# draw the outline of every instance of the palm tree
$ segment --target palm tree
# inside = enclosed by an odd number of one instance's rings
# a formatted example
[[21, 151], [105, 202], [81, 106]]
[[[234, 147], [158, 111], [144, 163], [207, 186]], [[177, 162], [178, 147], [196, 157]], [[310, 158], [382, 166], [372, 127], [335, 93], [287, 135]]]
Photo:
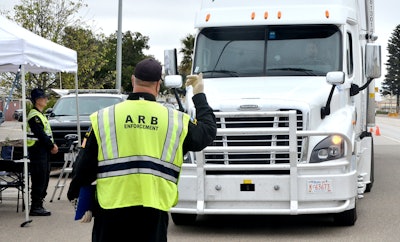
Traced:
[[191, 73], [192, 59], [193, 52], [194, 46], [195, 35], [193, 34], [188, 34], [185, 38], [181, 40], [183, 47], [179, 52], [183, 54], [183, 58], [179, 66], [179, 72], [184, 76], [186, 76], [190, 74]]

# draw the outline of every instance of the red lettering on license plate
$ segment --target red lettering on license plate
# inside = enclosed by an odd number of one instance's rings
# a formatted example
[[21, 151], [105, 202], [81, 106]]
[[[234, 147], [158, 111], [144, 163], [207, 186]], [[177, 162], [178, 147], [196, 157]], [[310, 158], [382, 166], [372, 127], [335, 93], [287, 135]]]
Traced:
[[311, 180], [307, 181], [307, 189], [308, 193], [329, 193], [333, 191], [332, 181], [330, 180]]

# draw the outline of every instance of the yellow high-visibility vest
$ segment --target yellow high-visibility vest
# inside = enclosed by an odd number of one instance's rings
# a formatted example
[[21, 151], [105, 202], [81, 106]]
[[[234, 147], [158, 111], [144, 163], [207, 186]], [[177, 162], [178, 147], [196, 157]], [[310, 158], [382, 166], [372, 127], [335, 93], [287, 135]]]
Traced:
[[99, 168], [97, 178], [97, 196], [100, 206], [105, 209], [110, 209], [134, 206], [142, 206], [155, 208], [160, 210], [167, 211], [177, 203], [178, 195], [177, 185], [183, 159], [183, 151], [182, 146], [188, 131], [189, 115], [163, 106], [153, 101], [139, 100], [128, 100], [98, 111], [90, 116], [93, 130], [97, 139]]
[[[37, 110], [33, 108], [34, 109], [31, 109], [28, 115], [27, 119], [29, 122], [29, 120], [35, 116], [38, 116], [44, 126], [44, 131], [49, 138], [54, 142], [52, 135], [52, 132], [50, 124], [48, 120], [42, 113]], [[38, 139], [32, 132], [28, 122], [27, 125], [27, 146], [30, 147], [34, 145], [38, 140]]]

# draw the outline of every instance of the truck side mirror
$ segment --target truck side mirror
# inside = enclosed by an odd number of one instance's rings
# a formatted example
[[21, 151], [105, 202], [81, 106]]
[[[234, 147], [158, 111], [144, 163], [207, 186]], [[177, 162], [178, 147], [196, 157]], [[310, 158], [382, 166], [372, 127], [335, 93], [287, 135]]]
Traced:
[[47, 118], [50, 117], [55, 117], [55, 114], [53, 112], [53, 108], [47, 108], [45, 111], [45, 115]]
[[340, 71], [337, 71], [333, 72], [328, 72], [326, 76], [326, 82], [332, 85], [339, 85], [344, 83], [345, 79], [345, 73]]
[[381, 75], [381, 46], [376, 44], [371, 43], [367, 43], [365, 50], [365, 73], [366, 77], [370, 79], [379, 78]]
[[177, 53], [176, 49], [171, 49], [173, 50], [164, 50], [164, 66], [165, 74], [166, 76], [171, 75], [177, 75], [178, 73], [177, 66], [178, 68], [177, 59]]
[[328, 72], [326, 76], [326, 82], [332, 85], [330, 93], [327, 101], [325, 106], [323, 108], [322, 106], [320, 112], [321, 110], [320, 116], [321, 114], [321, 119], [323, 119], [328, 115], [330, 115], [330, 105], [333, 94], [334, 91], [336, 86], [344, 83], [345, 79], [345, 73], [340, 71], [337, 71], [333, 72]]
[[166, 75], [164, 81], [164, 86], [167, 88], [180, 88], [182, 85], [182, 76], [178, 75]]

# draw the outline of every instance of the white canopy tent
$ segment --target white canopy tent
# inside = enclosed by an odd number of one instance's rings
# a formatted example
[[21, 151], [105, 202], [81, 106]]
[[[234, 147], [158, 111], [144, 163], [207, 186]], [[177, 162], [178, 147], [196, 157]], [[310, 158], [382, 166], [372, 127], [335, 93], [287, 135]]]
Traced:
[[75, 73], [75, 83], [76, 89], [78, 89], [77, 70], [77, 52], [43, 38], [25, 29], [0, 15], [0, 72], [12, 72], [17, 73], [20, 67], [22, 88], [23, 106], [23, 142], [24, 140], [23, 154], [25, 185], [24, 199], [25, 203], [25, 222], [20, 225], [22, 227], [29, 223], [29, 212], [28, 175], [27, 141], [26, 112], [26, 93], [25, 72], [35, 73], [50, 72], [60, 72]]

